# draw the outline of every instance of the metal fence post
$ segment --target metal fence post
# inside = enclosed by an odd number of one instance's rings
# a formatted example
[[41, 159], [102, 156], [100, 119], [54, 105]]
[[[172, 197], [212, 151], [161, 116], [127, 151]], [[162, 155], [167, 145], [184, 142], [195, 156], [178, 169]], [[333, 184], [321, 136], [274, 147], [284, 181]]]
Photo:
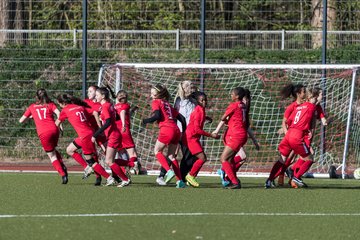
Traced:
[[176, 32], [176, 50], [179, 51], [180, 49], [180, 29], [177, 29]]
[[282, 29], [281, 38], [281, 50], [284, 50], [285, 48], [285, 31], [286, 30]]
[[77, 46], [77, 38], [76, 33], [77, 35], [77, 29], [73, 29], [73, 47], [76, 48]]

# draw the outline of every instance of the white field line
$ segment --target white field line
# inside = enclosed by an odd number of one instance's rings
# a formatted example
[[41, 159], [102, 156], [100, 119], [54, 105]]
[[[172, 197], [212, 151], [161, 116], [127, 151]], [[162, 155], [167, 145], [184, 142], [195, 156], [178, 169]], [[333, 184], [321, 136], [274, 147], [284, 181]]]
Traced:
[[240, 212], [238, 213], [115, 213], [93, 214], [52, 214], [36, 215], [38, 214], [30, 215], [0, 215], [0, 219], [11, 218], [60, 218], [83, 217], [135, 217], [144, 216], [148, 217], [171, 216], [266, 216], [294, 216], [301, 217], [299, 216], [310, 217], [333, 217], [337, 216], [356, 217], [360, 217], [360, 213], [254, 213]]

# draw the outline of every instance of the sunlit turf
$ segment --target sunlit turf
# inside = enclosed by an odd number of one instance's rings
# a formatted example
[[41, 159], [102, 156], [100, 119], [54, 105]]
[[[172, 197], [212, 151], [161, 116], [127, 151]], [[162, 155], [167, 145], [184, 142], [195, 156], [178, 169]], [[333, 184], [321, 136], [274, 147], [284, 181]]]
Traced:
[[62, 185], [60, 177], [55, 174], [1, 173], [0, 178], [0, 230], [0, 239], [173, 239], [357, 239], [360, 220], [360, 181], [335, 179], [304, 179], [310, 188], [304, 189], [292, 189], [287, 186], [282, 188], [264, 189], [264, 178], [241, 178], [243, 189], [237, 190], [222, 189], [217, 177], [199, 177], [200, 188], [175, 189], [175, 183], [160, 188], [155, 182], [156, 176], [133, 176], [133, 185], [121, 189], [114, 187], [95, 187], [93, 176], [83, 181], [80, 174], [71, 174], [68, 185]]

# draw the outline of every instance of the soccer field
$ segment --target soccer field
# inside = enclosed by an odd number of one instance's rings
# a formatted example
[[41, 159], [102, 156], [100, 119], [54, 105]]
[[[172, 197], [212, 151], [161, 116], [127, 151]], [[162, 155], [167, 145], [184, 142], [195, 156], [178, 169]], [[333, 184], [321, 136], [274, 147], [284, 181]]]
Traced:
[[242, 178], [242, 189], [238, 190], [222, 189], [217, 177], [200, 177], [201, 188], [176, 189], [174, 183], [164, 187], [157, 186], [154, 176], [134, 176], [132, 186], [121, 189], [114, 187], [93, 187], [93, 177], [83, 181], [80, 174], [71, 174], [68, 185], [60, 185], [61, 180], [57, 174], [9, 173], [1, 173], [0, 177], [1, 185], [0, 239], [201, 239], [345, 239], [357, 239], [360, 219], [360, 181], [333, 179], [305, 179], [310, 187], [306, 189], [292, 189], [288, 187], [271, 189], [263, 189], [264, 178]]

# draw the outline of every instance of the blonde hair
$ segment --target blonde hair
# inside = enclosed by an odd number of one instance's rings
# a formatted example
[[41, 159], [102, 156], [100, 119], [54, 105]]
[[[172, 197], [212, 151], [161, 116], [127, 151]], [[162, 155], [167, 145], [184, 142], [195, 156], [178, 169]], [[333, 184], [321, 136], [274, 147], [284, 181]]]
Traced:
[[193, 82], [186, 80], [179, 83], [177, 92], [176, 97], [180, 97], [181, 100], [183, 100], [189, 97], [189, 96], [192, 92], [191, 86]]

